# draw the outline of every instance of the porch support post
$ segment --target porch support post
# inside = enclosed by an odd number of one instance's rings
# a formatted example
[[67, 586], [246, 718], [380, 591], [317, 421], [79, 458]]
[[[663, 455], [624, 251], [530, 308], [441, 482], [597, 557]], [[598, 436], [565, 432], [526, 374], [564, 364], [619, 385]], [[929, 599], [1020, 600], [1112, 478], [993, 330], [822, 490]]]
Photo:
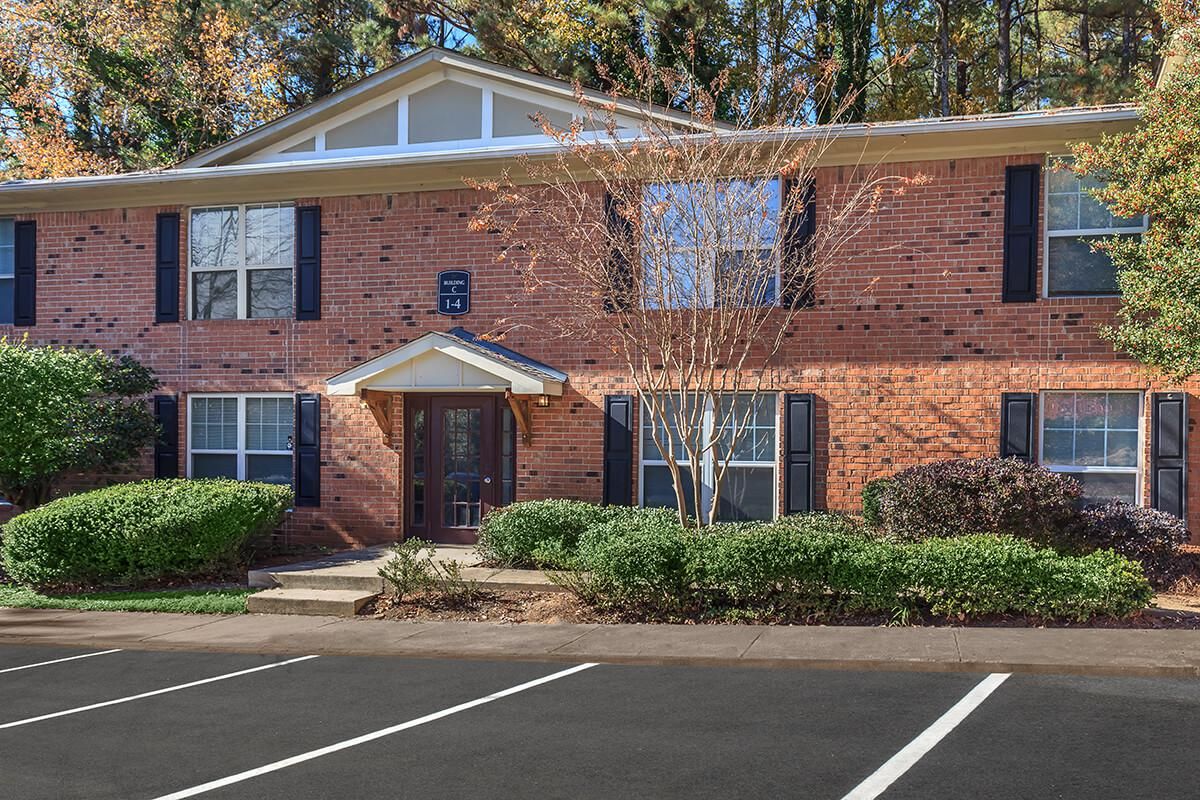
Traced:
[[510, 390], [506, 390], [505, 397], [513, 413], [517, 427], [522, 436], [522, 441], [527, 444], [531, 441], [532, 433], [531, 418], [528, 399], [519, 397]]

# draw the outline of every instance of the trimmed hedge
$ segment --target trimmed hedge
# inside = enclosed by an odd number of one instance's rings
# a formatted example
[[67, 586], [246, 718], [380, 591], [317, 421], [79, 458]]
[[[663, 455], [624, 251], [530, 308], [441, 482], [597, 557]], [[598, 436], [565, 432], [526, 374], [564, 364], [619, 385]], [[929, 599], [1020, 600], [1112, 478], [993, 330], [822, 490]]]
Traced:
[[7, 574], [17, 582], [36, 586], [70, 583], [98, 584], [204, 574], [237, 565], [255, 538], [272, 532], [293, 500], [290, 487], [240, 481], [171, 479], [127, 483], [61, 498], [17, 516], [3, 527], [0, 551]]
[[894, 475], [879, 495], [880, 524], [886, 533], [900, 540], [909, 541], [979, 534], [1012, 535], [1044, 543], [1053, 541], [1077, 519], [1081, 487], [1074, 479], [1019, 459], [982, 458], [948, 460], [906, 469]]
[[841, 611], [892, 614], [905, 609], [926, 610], [937, 615], [1025, 614], [1047, 618], [1085, 619], [1097, 615], [1126, 616], [1145, 607], [1153, 595], [1139, 565], [1109, 551], [1069, 557], [1012, 537], [974, 536], [909, 543], [869, 537], [842, 519], [813, 513], [751, 528], [697, 533], [655, 522], [602, 526], [589, 530], [580, 542], [578, 566], [589, 573], [587, 592], [610, 606], [670, 613], [688, 610], [741, 608], [768, 613], [777, 610]]
[[675, 512], [661, 509], [642, 509], [619, 506], [603, 506], [576, 500], [552, 499], [521, 502], [489, 511], [479, 526], [476, 549], [487, 562], [512, 568], [541, 568], [564, 569], [571, 567], [580, 537], [590, 528], [619, 520], [630, 520], [640, 517], [675, 520]]
[[1169, 514], [1116, 501], [1085, 507], [1080, 506], [1081, 487], [1071, 477], [1016, 459], [947, 460], [905, 470], [892, 477], [869, 481], [862, 489], [864, 522], [896, 539], [909, 542], [977, 534], [1010, 535], [1077, 555], [1107, 549], [1140, 562], [1148, 578], [1157, 586], [1168, 586], [1193, 568], [1178, 548], [1190, 539], [1185, 522]]

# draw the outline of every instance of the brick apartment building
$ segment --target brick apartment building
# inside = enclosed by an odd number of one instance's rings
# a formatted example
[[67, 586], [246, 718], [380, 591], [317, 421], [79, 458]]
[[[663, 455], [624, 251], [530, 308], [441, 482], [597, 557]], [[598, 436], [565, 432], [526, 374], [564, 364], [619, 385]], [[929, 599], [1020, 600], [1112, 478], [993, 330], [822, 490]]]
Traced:
[[[563, 497], [651, 504], [673, 502], [665, 470], [642, 443], [642, 420], [621, 366], [601, 344], [551, 334], [553, 316], [571, 311], [523, 290], [518, 268], [496, 260], [498, 240], [467, 228], [480, 196], [462, 178], [495, 176], [517, 154], [552, 153], [555, 144], [531, 129], [528, 116], [538, 110], [561, 125], [575, 108], [571, 86], [432, 48], [319, 102], [162, 172], [0, 184], [0, 335], [132, 355], [153, 369], [163, 384], [154, 402], [165, 436], [140, 467], [143, 475], [227, 476], [295, 483], [297, 500], [284, 531], [295, 540], [359, 546], [413, 534], [444, 541], [469, 541], [485, 509], [517, 499]], [[1117, 497], [1182, 514], [1200, 531], [1200, 504], [1187, 488], [1187, 386], [1162, 386], [1096, 335], [1117, 305], [1112, 267], [1079, 237], [1140, 231], [1145, 221], [1114, 219], [1071, 174], [1046, 168], [1071, 142], [1134, 126], [1134, 108], [1104, 107], [846, 127], [816, 176], [816, 215], [862, 157], [888, 162], [890, 172], [931, 178], [881, 211], [852, 254], [815, 287], [816, 304], [799, 313], [784, 347], [787, 368], [757, 411], [761, 446], [733, 466], [723, 514], [757, 518], [812, 508], [857, 511], [863, 482], [913, 464], [960, 456], [1018, 455], [1078, 476], [1092, 498]], [[480, 337], [502, 323], [510, 330], [500, 344]]]

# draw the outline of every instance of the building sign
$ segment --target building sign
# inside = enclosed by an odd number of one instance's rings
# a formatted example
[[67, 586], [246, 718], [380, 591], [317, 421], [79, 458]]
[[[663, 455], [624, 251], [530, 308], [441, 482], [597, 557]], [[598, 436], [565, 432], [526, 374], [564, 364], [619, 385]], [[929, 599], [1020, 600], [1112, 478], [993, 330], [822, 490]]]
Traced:
[[470, 273], [462, 270], [452, 270], [438, 272], [438, 313], [444, 315], [459, 315], [466, 314], [470, 309]]

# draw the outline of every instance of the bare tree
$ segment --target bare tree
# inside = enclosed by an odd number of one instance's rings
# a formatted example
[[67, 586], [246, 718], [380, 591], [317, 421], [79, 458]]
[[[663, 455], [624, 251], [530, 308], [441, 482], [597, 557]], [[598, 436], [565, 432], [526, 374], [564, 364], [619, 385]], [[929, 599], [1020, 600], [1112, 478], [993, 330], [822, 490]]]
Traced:
[[[600, 99], [577, 90], [581, 114], [566, 130], [538, 119], [541, 129], [562, 145], [554, 155], [522, 159], [519, 175], [473, 185], [489, 194], [472, 221], [473, 229], [492, 231], [506, 243], [499, 258], [519, 261], [528, 292], [550, 292], [567, 311], [558, 318], [563, 333], [609, 343], [641, 399], [644, 426], [670, 472], [681, 522], [701, 525], [716, 518], [724, 479], [738, 453], [758, 445], [745, 435], [752, 430], [761, 392], [775, 385], [784, 337], [813, 299], [815, 285], [889, 199], [925, 179], [887, 175], [860, 160], [847, 166], [852, 179], [822, 188], [818, 214], [813, 190], [819, 166], [832, 150], [846, 126], [808, 124], [835, 74], [833, 67], [819, 86], [795, 85], [780, 109], [775, 73], [762, 71], [757, 90], [745, 95], [732, 125], [716, 122], [714, 98], [722, 86], [702, 86], [685, 71], [667, 70], [631, 57], [637, 82], [618, 95]], [[648, 101], [658, 87], [681, 111], [668, 113]], [[699, 468], [711, 463], [710, 495], [703, 492]], [[780, 111], [769, 118], [763, 111], [770, 102]], [[842, 102], [842, 112], [856, 99], [851, 94]]]

